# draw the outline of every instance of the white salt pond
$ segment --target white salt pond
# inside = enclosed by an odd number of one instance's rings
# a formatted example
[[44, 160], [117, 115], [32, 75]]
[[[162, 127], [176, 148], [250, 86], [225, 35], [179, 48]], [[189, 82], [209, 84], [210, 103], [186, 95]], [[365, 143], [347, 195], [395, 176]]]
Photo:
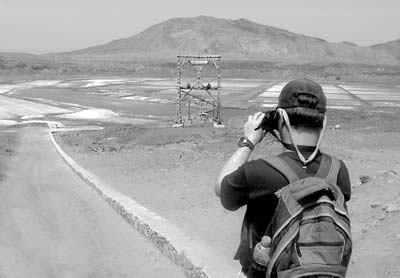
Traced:
[[6, 126], [17, 125], [18, 123], [17, 121], [11, 120], [0, 120], [0, 126]]
[[122, 99], [137, 101], [145, 102], [162, 103], [170, 103], [174, 102], [166, 99], [156, 98], [153, 97], [139, 96], [136, 95], [134, 96], [123, 97]]
[[[362, 100], [367, 102], [373, 106], [380, 107], [400, 107], [400, 91], [399, 89], [400, 85], [392, 85], [356, 84], [358, 85], [341, 84], [337, 86], [333, 84], [320, 84], [327, 98], [327, 106], [333, 109], [353, 109], [365, 104]], [[275, 107], [280, 93], [283, 88], [287, 83], [285, 82], [281, 82], [272, 86], [256, 97], [248, 101], [252, 103], [260, 103], [260, 107]]]
[[59, 115], [59, 117], [67, 118], [72, 119], [105, 119], [113, 117], [117, 117], [120, 115], [119, 114], [107, 109], [87, 109], [78, 112]]
[[124, 79], [93, 79], [89, 80], [80, 80], [80, 82], [84, 82], [88, 83], [82, 86], [83, 87], [87, 88], [90, 87], [95, 87], [108, 85], [113, 84], [122, 84], [126, 82], [128, 80]]

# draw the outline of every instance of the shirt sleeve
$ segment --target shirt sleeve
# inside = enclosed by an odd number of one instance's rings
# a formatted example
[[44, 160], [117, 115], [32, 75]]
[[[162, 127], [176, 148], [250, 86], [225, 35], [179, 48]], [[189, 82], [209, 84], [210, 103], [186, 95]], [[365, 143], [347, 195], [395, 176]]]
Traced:
[[235, 210], [245, 205], [250, 201], [266, 195], [272, 194], [281, 187], [287, 184], [286, 178], [280, 173], [268, 164], [265, 160], [257, 159], [245, 163], [235, 171], [224, 178], [221, 184], [221, 202], [224, 207], [229, 210]]
[[344, 196], [346, 202], [350, 200], [351, 196], [351, 184], [348, 170], [344, 162], [341, 160], [340, 170], [339, 171], [337, 184], [341, 189]]
[[245, 165], [242, 165], [236, 170], [230, 174], [224, 177], [221, 183], [221, 202], [224, 208], [231, 210], [236, 210], [247, 203], [249, 194], [245, 171]]

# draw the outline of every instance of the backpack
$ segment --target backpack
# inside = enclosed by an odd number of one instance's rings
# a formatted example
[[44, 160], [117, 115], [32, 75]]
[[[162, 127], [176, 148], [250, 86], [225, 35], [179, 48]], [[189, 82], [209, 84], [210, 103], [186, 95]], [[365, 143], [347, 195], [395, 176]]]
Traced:
[[272, 238], [271, 244], [270, 259], [267, 269], [267, 277], [276, 278], [295, 278], [316, 275], [345, 278], [352, 250], [352, 241], [350, 227], [350, 223], [343, 193], [337, 185], [337, 179], [340, 167], [340, 162], [337, 158], [323, 154], [317, 174], [313, 177], [308, 177], [304, 170], [297, 164], [286, 162], [280, 157], [274, 157], [267, 159], [268, 163], [288, 179], [289, 184], [275, 194], [280, 198], [275, 213], [265, 233]]

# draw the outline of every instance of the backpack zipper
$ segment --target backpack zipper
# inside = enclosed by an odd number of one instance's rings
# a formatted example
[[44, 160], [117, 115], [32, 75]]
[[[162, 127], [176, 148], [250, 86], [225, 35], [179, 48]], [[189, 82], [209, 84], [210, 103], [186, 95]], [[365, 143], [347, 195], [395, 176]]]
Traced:
[[344, 242], [313, 242], [311, 243], [298, 243], [296, 244], [297, 248], [299, 246], [311, 246], [309, 247], [316, 246], [340, 246], [344, 245]]
[[315, 246], [343, 246], [344, 244], [344, 242], [313, 242], [311, 243], [296, 243], [295, 246], [295, 250], [299, 258], [299, 261], [302, 256], [301, 249], [300, 251], [300, 246], [312, 247]]

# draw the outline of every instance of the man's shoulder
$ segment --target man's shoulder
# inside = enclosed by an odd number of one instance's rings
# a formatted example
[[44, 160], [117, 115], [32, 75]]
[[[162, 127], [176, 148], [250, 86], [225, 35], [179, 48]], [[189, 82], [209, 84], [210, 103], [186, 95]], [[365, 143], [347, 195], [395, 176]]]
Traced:
[[270, 156], [263, 158], [259, 158], [252, 160], [247, 161], [243, 166], [247, 172], [252, 172], [260, 170], [264, 171], [267, 169], [271, 169], [275, 171], [276, 169], [272, 166], [270, 161], [275, 158], [279, 156], [280, 154], [276, 155]]
[[271, 157], [261, 158], [249, 161], [244, 165], [244, 169], [246, 177], [250, 184], [258, 184], [258, 186], [262, 187], [266, 186], [270, 187], [271, 186], [275, 187], [276, 186], [280, 187], [283, 184], [287, 184], [285, 176], [272, 165], [267, 161], [272, 158], [277, 156], [269, 156]]
[[339, 161], [340, 163], [340, 167], [341, 165], [340, 169], [341, 168], [346, 167], [346, 165], [344, 161], [342, 159], [338, 158], [338, 156], [328, 153], [324, 152], [321, 152], [321, 155], [325, 155], [331, 157], [331, 158]]
[[262, 168], [263, 168], [269, 165], [265, 159], [261, 158], [257, 158], [257, 159], [250, 160], [244, 163], [243, 166], [243, 167], [248, 169], [252, 169], [256, 168], [257, 169], [261, 167]]

